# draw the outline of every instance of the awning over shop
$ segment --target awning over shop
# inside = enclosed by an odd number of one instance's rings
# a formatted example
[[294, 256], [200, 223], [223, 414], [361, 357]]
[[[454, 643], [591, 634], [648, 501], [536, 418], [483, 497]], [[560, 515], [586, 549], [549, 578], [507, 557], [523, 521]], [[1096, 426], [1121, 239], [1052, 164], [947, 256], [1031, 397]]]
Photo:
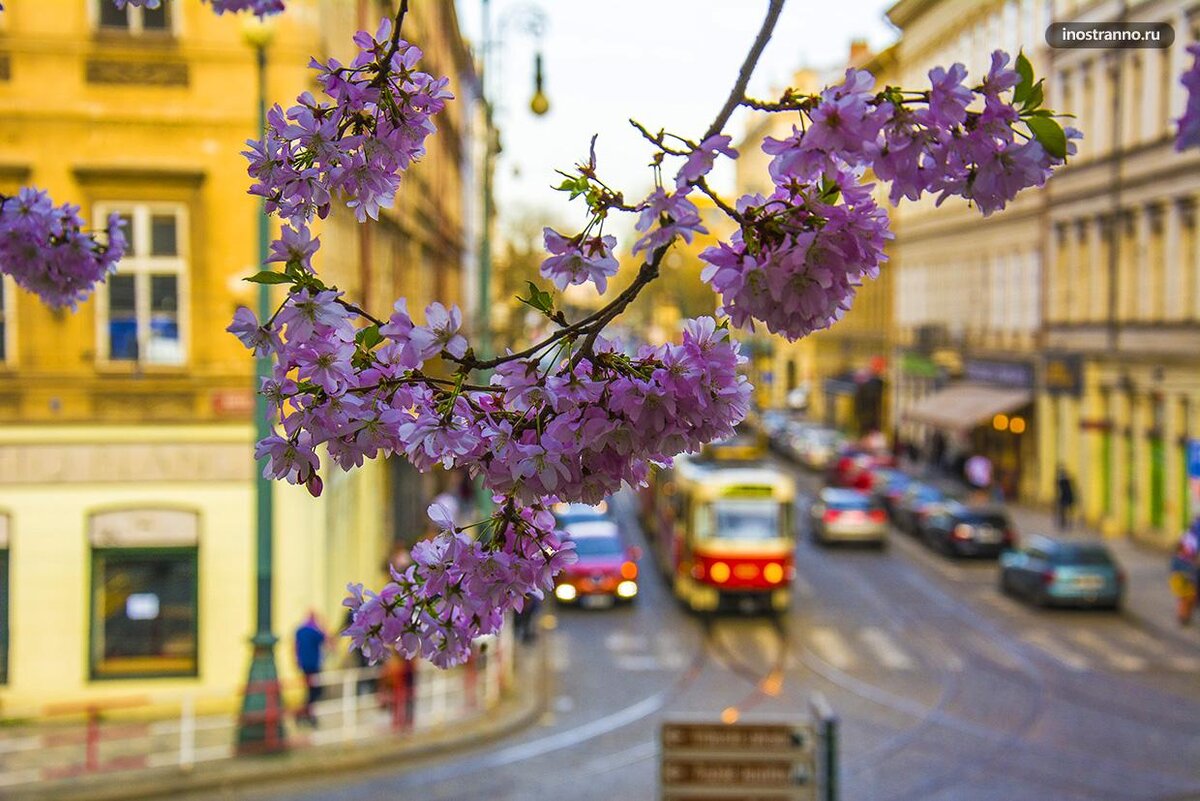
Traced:
[[1000, 387], [966, 382], [960, 382], [925, 397], [905, 415], [906, 419], [946, 430], [968, 430], [998, 414], [1011, 412], [1032, 402], [1032, 393], [1029, 389]]

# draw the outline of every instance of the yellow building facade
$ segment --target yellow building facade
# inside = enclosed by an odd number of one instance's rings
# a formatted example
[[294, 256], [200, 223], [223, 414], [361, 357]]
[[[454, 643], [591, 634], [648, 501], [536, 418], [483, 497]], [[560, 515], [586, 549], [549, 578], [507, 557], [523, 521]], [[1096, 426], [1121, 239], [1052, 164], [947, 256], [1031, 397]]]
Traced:
[[[1193, 517], [1187, 483], [1188, 442], [1200, 438], [1200, 237], [1196, 208], [1200, 195], [1200, 153], [1173, 151], [1175, 120], [1182, 114], [1187, 96], [1178, 78], [1191, 61], [1185, 47], [1200, 40], [1200, 23], [1193, 3], [1176, 1], [1129, 3], [1124, 19], [1169, 23], [1175, 32], [1174, 45], [1164, 50], [1057, 51], [1049, 84], [1055, 103], [1074, 112], [1085, 137], [1078, 157], [1047, 186], [1045, 345], [1047, 352], [1047, 380], [1039, 399], [1039, 414], [1048, 422], [1042, 439], [1043, 462], [1062, 465], [1079, 479], [1082, 514], [1110, 535], [1129, 536], [1163, 546], [1173, 543]], [[1086, 10], [1060, 3], [1060, 20], [1071, 20]], [[1039, 489], [1042, 500], [1053, 501], [1054, 483], [1045, 477]], [[1098, 21], [1117, 20], [1116, 7], [1086, 17]]]
[[[52, 312], [4, 279], [0, 320], [0, 716], [36, 714], [45, 704], [171, 692], [233, 693], [244, 680], [254, 622], [254, 494], [252, 361], [225, 328], [238, 305], [253, 304], [254, 288], [239, 279], [257, 270], [257, 212], [240, 152], [257, 132], [256, 62], [239, 15], [218, 16], [197, 0], [175, 0], [158, 9], [116, 9], [110, 0], [7, 3], [0, 23], [0, 193], [31, 185], [48, 190], [55, 201], [78, 203], [86, 219], [98, 222], [112, 211], [124, 216], [132, 247], [115, 274], [77, 312]], [[338, 212], [320, 226], [319, 267], [329, 280], [384, 317], [395, 297], [407, 294], [418, 311], [431, 298], [459, 302], [470, 244], [473, 66], [450, 2], [414, 8], [405, 32], [426, 51], [425, 68], [449, 76], [460, 101], [449, 105], [426, 158], [407, 175], [393, 213], [367, 227]], [[275, 486], [274, 630], [282, 639], [276, 656], [285, 679], [293, 673], [289, 633], [313, 609], [331, 630], [342, 626], [341, 600], [347, 580], [378, 584], [394, 541], [412, 538], [433, 488], [429, 479], [383, 461], [348, 475], [329, 475], [320, 500], [286, 484]], [[275, 22], [269, 53], [267, 98], [284, 105], [313, 84], [310, 55], [349, 57], [353, 30], [374, 28], [391, 3], [294, 0]]]

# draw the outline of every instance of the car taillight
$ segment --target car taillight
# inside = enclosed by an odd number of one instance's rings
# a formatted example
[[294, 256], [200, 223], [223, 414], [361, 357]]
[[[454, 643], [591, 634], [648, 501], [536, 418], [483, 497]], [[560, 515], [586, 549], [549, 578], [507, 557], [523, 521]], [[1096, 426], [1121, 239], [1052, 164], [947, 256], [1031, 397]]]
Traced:
[[833, 522], [840, 516], [841, 512], [837, 510], [829, 509], [824, 513], [823, 518], [824, 522]]
[[626, 561], [621, 565], [620, 572], [622, 578], [629, 580], [637, 578], [638, 570], [636, 563], [630, 561]]
[[961, 522], [954, 527], [952, 536], [956, 539], [961, 540], [969, 540], [972, 536], [972, 530], [970, 526]]
[[886, 513], [881, 509], [874, 509], [869, 512], [869, 519], [873, 522], [884, 522], [886, 519]]
[[1048, 586], [1054, 583], [1056, 576], [1056, 572], [1052, 569], [1044, 570], [1040, 575], [1043, 586]]

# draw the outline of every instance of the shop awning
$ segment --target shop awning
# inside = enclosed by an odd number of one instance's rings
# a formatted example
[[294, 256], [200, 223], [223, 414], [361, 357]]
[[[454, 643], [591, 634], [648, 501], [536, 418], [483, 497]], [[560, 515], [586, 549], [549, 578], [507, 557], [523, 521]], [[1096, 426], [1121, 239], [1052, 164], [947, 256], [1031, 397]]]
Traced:
[[1032, 399], [1031, 390], [1021, 388], [1010, 388], [965, 382], [960, 382], [925, 397], [904, 415], [907, 420], [926, 424], [941, 429], [966, 431], [990, 419], [997, 414], [1011, 412], [1030, 403]]

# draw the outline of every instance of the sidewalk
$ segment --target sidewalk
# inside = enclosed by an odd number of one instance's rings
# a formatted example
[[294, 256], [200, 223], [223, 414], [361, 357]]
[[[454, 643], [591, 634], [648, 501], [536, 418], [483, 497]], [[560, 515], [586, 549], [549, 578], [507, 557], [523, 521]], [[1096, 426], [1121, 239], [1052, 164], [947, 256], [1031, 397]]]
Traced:
[[[1193, 619], [1191, 626], [1181, 627], [1177, 625], [1175, 617], [1175, 602], [1167, 586], [1169, 552], [1124, 538], [1106, 538], [1096, 530], [1085, 526], [1077, 521], [1067, 536], [1086, 537], [1103, 541], [1110, 549], [1127, 576], [1124, 612], [1163, 636], [1200, 650], [1200, 617]], [[1058, 535], [1052, 511], [1009, 503], [1006, 506], [1020, 537], [1036, 534]]]
[[271, 755], [234, 757], [197, 762], [184, 768], [177, 764], [131, 770], [91, 773], [0, 788], [0, 796], [9, 801], [129, 801], [203, 791], [223, 791], [231, 787], [347, 771], [389, 763], [414, 767], [419, 761], [484, 744], [535, 722], [545, 706], [547, 635], [543, 634], [534, 646], [517, 649], [510, 688], [493, 704], [482, 704], [460, 716], [451, 716], [436, 725], [418, 725], [399, 733], [386, 729], [366, 728], [367, 720], [362, 721], [363, 730], [346, 737], [323, 727], [311, 732], [293, 732], [289, 737], [289, 751]]

